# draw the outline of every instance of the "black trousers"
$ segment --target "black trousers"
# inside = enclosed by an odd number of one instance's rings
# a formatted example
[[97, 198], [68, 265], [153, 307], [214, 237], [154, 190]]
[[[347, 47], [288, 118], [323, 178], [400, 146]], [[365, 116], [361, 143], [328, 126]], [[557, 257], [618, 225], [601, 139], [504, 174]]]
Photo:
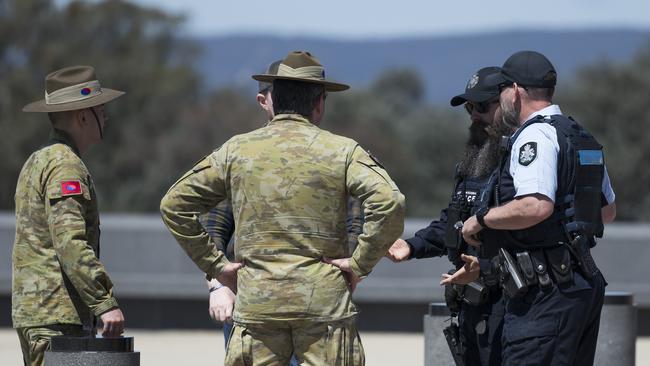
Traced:
[[538, 286], [532, 287], [524, 297], [507, 300], [503, 329], [503, 365], [593, 365], [606, 283], [601, 274], [597, 273], [592, 280], [587, 280], [576, 271], [572, 284], [554, 285], [544, 290]]
[[491, 291], [488, 303], [477, 306], [471, 306], [466, 304], [462, 304], [459, 316], [459, 324], [461, 341], [465, 348], [464, 360], [466, 365], [498, 366], [502, 364], [502, 345], [501, 341], [504, 315], [505, 311], [505, 298], [499, 288]]

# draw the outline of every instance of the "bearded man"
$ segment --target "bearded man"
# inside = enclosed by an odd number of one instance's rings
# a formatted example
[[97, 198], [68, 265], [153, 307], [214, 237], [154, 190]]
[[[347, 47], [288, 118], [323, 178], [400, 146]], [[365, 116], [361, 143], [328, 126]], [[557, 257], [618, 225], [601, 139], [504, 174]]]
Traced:
[[[462, 223], [476, 211], [475, 206], [491, 175], [498, 165], [502, 136], [510, 136], [514, 131], [513, 126], [504, 124], [500, 116], [499, 99], [499, 87], [506, 82], [499, 67], [486, 67], [481, 69], [469, 79], [464, 93], [453, 97], [450, 102], [452, 106], [464, 105], [471, 118], [470, 132], [463, 157], [457, 165], [454, 189], [449, 206], [441, 211], [440, 218], [431, 222], [429, 226], [416, 232], [415, 236], [406, 240], [398, 239], [391, 247], [387, 256], [396, 263], [415, 258], [427, 258], [441, 256], [446, 254], [457, 269], [462, 268], [469, 255], [478, 256], [477, 249], [466, 244], [460, 234], [458, 222]], [[462, 358], [466, 365], [501, 365], [501, 333], [504, 310], [503, 296], [497, 283], [489, 283], [478, 281], [467, 286], [449, 285], [446, 290], [446, 298], [451, 311], [458, 314], [461, 352], [454, 356]], [[470, 292], [478, 289], [479, 300], [470, 297]], [[497, 253], [483, 253], [490, 257]]]
[[[604, 232], [604, 224], [612, 222], [616, 215], [615, 196], [604, 161], [604, 148], [588, 130], [573, 118], [564, 115], [553, 99], [557, 78], [555, 67], [543, 54], [533, 51], [519, 51], [510, 56], [502, 66], [502, 75], [507, 81], [500, 89], [500, 101], [504, 122], [519, 126], [506, 145], [506, 153], [493, 177], [498, 184], [491, 185], [475, 214], [462, 223], [462, 236], [467, 243], [480, 248], [499, 247], [499, 256], [495, 263], [507, 302], [503, 325], [503, 365], [537, 364], [548, 365], [593, 365], [606, 283], [591, 254], [591, 250]], [[457, 284], [492, 275], [485, 258], [467, 258], [465, 267], [451, 275], [444, 275], [443, 283]]]

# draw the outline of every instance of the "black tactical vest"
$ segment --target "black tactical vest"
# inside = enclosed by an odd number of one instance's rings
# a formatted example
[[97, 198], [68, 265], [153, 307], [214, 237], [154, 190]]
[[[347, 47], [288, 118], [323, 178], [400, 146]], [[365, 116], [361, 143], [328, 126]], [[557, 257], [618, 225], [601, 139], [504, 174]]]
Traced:
[[458, 222], [463, 222], [473, 215], [480, 207], [479, 202], [490, 176], [465, 178], [461, 176], [457, 169], [456, 173], [454, 191], [447, 212], [447, 223], [445, 235], [445, 244], [447, 248], [448, 256], [449, 260], [458, 267], [462, 266], [464, 263], [460, 258], [460, 254], [463, 253], [476, 256], [480, 254], [476, 248], [468, 245], [463, 239], [459, 229], [460, 226], [456, 226]]
[[[524, 129], [535, 123], [548, 123], [555, 127], [559, 146], [557, 173], [557, 187], [554, 213], [542, 222], [532, 227], [520, 230], [502, 230], [484, 233], [490, 240], [509, 248], [547, 248], [572, 239], [578, 235], [595, 236], [602, 237], [603, 227], [601, 213], [601, 207], [603, 202], [602, 183], [604, 172], [604, 165], [602, 147], [589, 132], [571, 118], [559, 114], [548, 117], [538, 116], [526, 122], [509, 140], [508, 152], [511, 151], [515, 140]], [[492, 205], [502, 205], [513, 199], [516, 194], [510, 170], [510, 154], [504, 154], [495, 182], [490, 187], [494, 189]]]

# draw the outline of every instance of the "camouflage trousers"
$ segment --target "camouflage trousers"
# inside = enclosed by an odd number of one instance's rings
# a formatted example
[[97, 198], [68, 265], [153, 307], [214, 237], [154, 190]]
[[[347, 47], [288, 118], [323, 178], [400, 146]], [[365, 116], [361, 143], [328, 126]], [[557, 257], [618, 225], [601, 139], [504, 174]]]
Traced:
[[225, 366], [256, 366], [260, 365], [279, 366], [288, 366], [293, 353], [300, 365], [319, 366], [365, 366], [365, 357], [363, 347], [355, 323], [355, 317], [348, 319], [330, 322], [297, 321], [275, 322], [266, 322], [262, 324], [246, 324], [236, 323], [228, 342]]
[[29, 366], [39, 366], [43, 365], [45, 351], [49, 349], [51, 337], [63, 335], [72, 336], [89, 336], [88, 331], [84, 331], [81, 325], [63, 324], [54, 324], [50, 325], [18, 328], [16, 329], [19, 339], [23, 356], [24, 365]]

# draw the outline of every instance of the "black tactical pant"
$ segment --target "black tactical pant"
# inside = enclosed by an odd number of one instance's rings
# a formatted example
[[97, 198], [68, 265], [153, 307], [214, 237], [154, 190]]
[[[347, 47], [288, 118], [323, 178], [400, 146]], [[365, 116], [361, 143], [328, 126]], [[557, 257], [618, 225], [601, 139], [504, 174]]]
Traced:
[[459, 324], [461, 341], [465, 349], [464, 361], [466, 365], [470, 365], [497, 366], [502, 364], [501, 359], [502, 348], [501, 343], [504, 313], [505, 313], [505, 298], [499, 288], [491, 290], [487, 304], [472, 306], [466, 304], [462, 304], [459, 316]]
[[604, 300], [605, 280], [599, 272], [589, 281], [576, 271], [573, 281], [559, 286], [555, 284], [544, 290], [537, 286], [530, 288], [525, 296], [508, 300], [504, 319], [503, 336], [503, 365], [593, 365], [600, 320], [600, 315]]

